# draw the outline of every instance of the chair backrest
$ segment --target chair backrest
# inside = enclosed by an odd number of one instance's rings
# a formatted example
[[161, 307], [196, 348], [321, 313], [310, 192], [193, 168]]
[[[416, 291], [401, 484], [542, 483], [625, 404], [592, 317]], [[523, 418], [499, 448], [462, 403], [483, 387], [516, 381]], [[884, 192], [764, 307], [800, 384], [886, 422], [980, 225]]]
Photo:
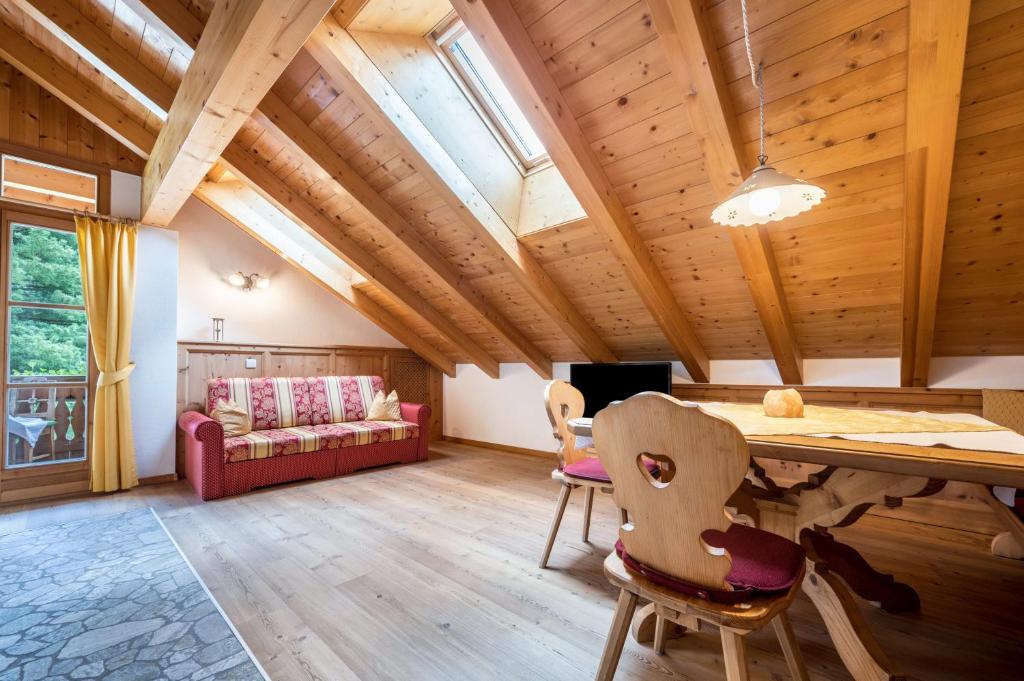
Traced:
[[[647, 392], [613, 404], [596, 414], [594, 425], [595, 445], [598, 455], [609, 475], [615, 482], [613, 497], [619, 507], [627, 511], [629, 521], [619, 529], [619, 536], [628, 554], [637, 561], [688, 583], [711, 589], [732, 590], [725, 580], [732, 563], [724, 551], [707, 546], [699, 535], [706, 530], [727, 530], [730, 524], [724, 508], [728, 499], [741, 484], [750, 462], [747, 445], [740, 431], [730, 422], [664, 394]], [[644, 465], [641, 457], [649, 457], [658, 462], [662, 473], [655, 479]]]
[[559, 460], [559, 469], [584, 458], [585, 454], [576, 449], [576, 436], [568, 430], [567, 423], [568, 419], [581, 417], [584, 412], [584, 398], [581, 392], [566, 381], [560, 380], [553, 380], [545, 387], [545, 405], [552, 427], [554, 436], [559, 444], [557, 452]]
[[1024, 435], [1024, 391], [1001, 389], [982, 389], [982, 401], [983, 417], [988, 420], [1011, 429]]

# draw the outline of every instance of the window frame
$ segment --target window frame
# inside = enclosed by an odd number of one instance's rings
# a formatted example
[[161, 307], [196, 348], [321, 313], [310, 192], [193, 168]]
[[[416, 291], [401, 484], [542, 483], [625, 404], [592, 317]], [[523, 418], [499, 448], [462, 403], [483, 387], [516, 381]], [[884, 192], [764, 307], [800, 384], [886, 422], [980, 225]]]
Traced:
[[[26, 210], [23, 206], [10, 207], [8, 198], [0, 202], [0, 237], [3, 241], [3, 256], [0, 265], [0, 289], [2, 293], [0, 324], [2, 339], [0, 343], [0, 364], [3, 368], [2, 387], [3, 406], [2, 443], [0, 450], [0, 502], [8, 501], [8, 493], [2, 489], [4, 481], [20, 478], [36, 478], [35, 482], [40, 483], [50, 476], [62, 476], [75, 473], [84, 474], [84, 480], [87, 488], [91, 456], [89, 436], [93, 427], [92, 401], [95, 395], [98, 372], [92, 348], [92, 336], [87, 319], [86, 335], [87, 371], [83, 381], [54, 381], [34, 383], [10, 382], [10, 314], [14, 307], [85, 310], [84, 301], [82, 306], [59, 304], [15, 302], [11, 300], [10, 281], [12, 225], [17, 224], [74, 233], [74, 221], [66, 214], [39, 206], [37, 210]], [[8, 432], [7, 405], [9, 390], [23, 388], [82, 388], [86, 390], [85, 432], [83, 439], [84, 457], [76, 460], [8, 465]]]
[[457, 14], [452, 13], [425, 37], [451, 76], [495, 138], [524, 177], [553, 165], [547, 150], [543, 154], [528, 159], [513, 139], [519, 135], [503, 115], [492, 108], [489, 95], [481, 91], [474, 76], [468, 73], [462, 63], [452, 53], [452, 46], [460, 38], [469, 31]]

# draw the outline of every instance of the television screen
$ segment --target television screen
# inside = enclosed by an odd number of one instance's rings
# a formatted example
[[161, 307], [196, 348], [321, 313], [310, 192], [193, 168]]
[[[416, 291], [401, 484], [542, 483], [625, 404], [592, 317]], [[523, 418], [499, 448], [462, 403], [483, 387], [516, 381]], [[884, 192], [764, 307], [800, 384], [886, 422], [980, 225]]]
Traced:
[[645, 363], [589, 364], [570, 364], [570, 383], [583, 394], [585, 401], [584, 417], [592, 417], [611, 402], [625, 399], [640, 392], [652, 391], [671, 394], [671, 364], [667, 362], [651, 362]]

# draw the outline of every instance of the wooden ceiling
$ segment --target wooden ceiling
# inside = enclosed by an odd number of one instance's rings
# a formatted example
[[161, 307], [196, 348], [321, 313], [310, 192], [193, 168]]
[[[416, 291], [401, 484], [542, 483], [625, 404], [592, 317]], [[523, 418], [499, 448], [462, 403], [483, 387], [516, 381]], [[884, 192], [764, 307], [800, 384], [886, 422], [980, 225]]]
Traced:
[[[749, 0], [752, 48], [765, 69], [769, 158], [778, 169], [823, 185], [828, 198], [808, 213], [761, 229], [729, 230], [710, 223], [710, 211], [756, 163], [758, 111], [742, 40], [739, 0], [455, 0], [453, 4], [519, 100], [588, 217], [518, 236], [423, 127], [346, 27], [390, 31], [388, 15], [414, 34], [439, 11], [437, 0], [341, 0], [309, 36], [259, 104], [221, 146], [196, 143], [257, 194], [316, 236], [363, 278], [341, 297], [436, 363], [469, 362], [496, 376], [500, 362], [526, 362], [542, 375], [551, 375], [551, 361], [681, 359], [697, 380], [707, 380], [707, 359], [775, 359], [785, 382], [801, 382], [801, 358], [903, 357], [905, 384], [926, 384], [929, 356], [1024, 353], [1024, 0], [857, 0]], [[5, 0], [0, 7], [0, 55], [4, 60], [0, 137], [31, 146], [35, 134], [51, 149], [140, 173], [166, 124], [132, 89], [168, 112], [195, 54], [209, 54], [199, 40], [214, 0]], [[119, 74], [120, 83], [68, 46], [67, 33]], [[70, 105], [56, 132], [45, 112], [53, 95]], [[108, 130], [118, 142], [94, 143]]]

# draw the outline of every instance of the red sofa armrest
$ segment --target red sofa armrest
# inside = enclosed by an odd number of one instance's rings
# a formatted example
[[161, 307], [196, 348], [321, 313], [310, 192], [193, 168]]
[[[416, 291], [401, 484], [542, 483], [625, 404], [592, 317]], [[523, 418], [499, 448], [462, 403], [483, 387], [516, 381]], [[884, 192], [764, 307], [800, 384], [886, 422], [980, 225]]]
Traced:
[[198, 412], [190, 411], [180, 415], [178, 423], [184, 434], [185, 464], [186, 477], [195, 490], [203, 500], [215, 499], [224, 496], [224, 435], [223, 426], [218, 422]]
[[417, 423], [419, 427], [419, 441], [417, 451], [417, 460], [422, 461], [426, 460], [430, 436], [430, 426], [431, 408], [427, 405], [403, 402], [400, 406], [403, 420]]

